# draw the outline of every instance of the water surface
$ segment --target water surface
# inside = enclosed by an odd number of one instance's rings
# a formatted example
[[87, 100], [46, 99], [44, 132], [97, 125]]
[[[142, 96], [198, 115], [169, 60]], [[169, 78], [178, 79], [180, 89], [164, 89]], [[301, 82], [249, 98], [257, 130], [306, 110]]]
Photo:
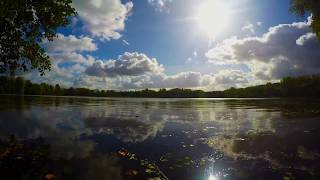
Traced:
[[[320, 145], [318, 141], [320, 137], [320, 104], [319, 100], [301, 99], [290, 100], [282, 99], [146, 99], [124, 98], [87, 98], [65, 97], [36, 97], [0, 96], [0, 134], [1, 138], [0, 149], [0, 176], [14, 178], [13, 171], [16, 176], [26, 174], [27, 179], [34, 179], [40, 174], [53, 174], [59, 179], [190, 179], [194, 180], [236, 179], [320, 179]], [[26, 168], [30, 163], [38, 169]], [[17, 172], [16, 167], [25, 167]], [[13, 145], [13, 141], [21, 146]]]

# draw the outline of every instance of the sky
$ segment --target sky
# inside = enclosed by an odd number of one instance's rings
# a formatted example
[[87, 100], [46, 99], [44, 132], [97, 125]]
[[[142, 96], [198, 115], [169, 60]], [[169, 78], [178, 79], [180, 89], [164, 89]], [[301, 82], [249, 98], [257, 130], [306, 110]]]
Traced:
[[289, 0], [143, 0], [89, 0], [73, 0], [73, 6], [79, 14], [75, 17], [70, 18], [70, 25], [59, 29], [57, 38], [52, 42], [43, 41], [43, 46], [51, 58], [52, 70], [42, 77], [35, 71], [26, 74], [25, 77], [37, 83], [44, 82], [52, 84], [58, 83], [66, 87], [84, 87], [92, 89], [105, 89], [122, 90], [170, 88], [187, 88], [209, 90], [221, 90], [233, 87], [244, 87], [278, 81], [285, 76], [296, 76], [320, 73], [320, 55], [319, 42], [309, 28], [310, 21], [308, 17], [298, 18], [289, 12]]

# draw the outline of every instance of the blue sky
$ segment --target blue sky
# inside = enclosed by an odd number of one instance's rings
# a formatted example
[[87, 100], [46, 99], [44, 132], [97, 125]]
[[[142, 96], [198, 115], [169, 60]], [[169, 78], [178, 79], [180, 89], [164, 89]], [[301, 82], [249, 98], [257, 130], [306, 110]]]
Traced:
[[[121, 40], [115, 40], [104, 42], [97, 41], [99, 49], [92, 54], [103, 59], [116, 58], [124, 52], [131, 51], [137, 51], [146, 53], [152, 57], [156, 57], [161, 63], [171, 65], [181, 65], [192, 53], [196, 48], [205, 52], [208, 50], [208, 39], [195, 29], [191, 20], [187, 20], [183, 21], [184, 18], [192, 17], [196, 14], [193, 10], [195, 5], [200, 4], [198, 0], [175, 0], [170, 6], [170, 13], [157, 11], [144, 0], [137, 1], [133, 1], [134, 5], [132, 13], [128, 18], [125, 29], [122, 33], [122, 38], [130, 43], [130, 46], [126, 46]], [[262, 27], [257, 30], [257, 35], [264, 33], [271, 26], [284, 23], [289, 23], [300, 20], [288, 12], [288, 8], [289, 4], [289, 0], [259, 0], [239, 0], [244, 2], [239, 7], [243, 12], [239, 13], [239, 17], [235, 17], [235, 21], [230, 28], [226, 29], [227, 32], [220, 37], [219, 40], [233, 36], [245, 36], [241, 29], [247, 23], [263, 22]], [[78, 35], [86, 34], [86, 32], [78, 32]]]
[[[69, 86], [80, 86], [104, 89], [115, 89], [172, 88], [176, 87], [187, 88], [198, 88], [208, 90], [214, 90], [232, 87], [240, 87], [278, 80], [283, 76], [294, 75], [292, 76], [318, 72], [313, 60], [307, 63], [300, 63], [308, 56], [303, 54], [308, 52], [314, 57], [319, 56], [318, 47], [305, 49], [309, 43], [317, 47], [314, 34], [309, 30], [307, 18], [297, 18], [289, 12], [289, 0], [155, 0], [141, 0], [131, 1], [109, 0], [74, 0], [73, 5], [79, 13], [68, 27], [59, 29], [59, 37], [53, 42], [44, 43], [46, 48], [53, 61], [53, 72], [48, 73], [47, 77], [39, 77], [34, 73], [27, 76], [37, 82], [41, 81], [59, 83]], [[199, 27], [199, 21], [214, 32], [217, 27], [224, 25], [222, 21], [228, 15], [226, 26], [221, 31], [214, 34], [214, 38], [208, 36], [208, 32]], [[299, 57], [286, 53], [293, 48], [300, 52]], [[214, 21], [202, 21], [199, 14], [203, 14]], [[207, 13], [201, 13], [201, 7], [207, 7]], [[220, 11], [215, 5], [223, 7]], [[219, 12], [211, 15], [213, 10]], [[60, 50], [58, 46], [66, 48]], [[297, 44], [300, 39], [302, 44]], [[214, 15], [219, 17], [209, 17]]]
[[[159, 62], [168, 65], [173, 65], [177, 66], [182, 65], [193, 52], [195, 50], [206, 52], [208, 49], [208, 38], [195, 30], [192, 26], [194, 22], [181, 19], [194, 16], [193, 8], [195, 4], [201, 4], [196, 0], [190, 0], [186, 4], [186, 0], [175, 0], [170, 6], [170, 13], [157, 11], [144, 0], [134, 1], [134, 6], [132, 11], [132, 15], [128, 17], [126, 24], [126, 28], [122, 33], [122, 38], [130, 43], [130, 46], [125, 45], [121, 40], [115, 40], [104, 42], [97, 41], [99, 49], [92, 54], [95, 56], [105, 59], [117, 58], [122, 53], [130, 51], [136, 51], [145, 53], [152, 57], [157, 58]], [[265, 32], [270, 26], [285, 23], [289, 23], [300, 20], [288, 12], [289, 0], [281, 0], [280, 2], [276, 0], [264, 0], [260, 1], [254, 0], [250, 0], [243, 3], [240, 7], [243, 11], [239, 15], [240, 18], [235, 18], [237, 22], [231, 22], [235, 24], [230, 29], [226, 29], [227, 33], [218, 39], [226, 38], [232, 36], [244, 36], [241, 29], [246, 23], [263, 22], [262, 27], [258, 29], [257, 35]], [[78, 35], [87, 34], [80, 31]]]

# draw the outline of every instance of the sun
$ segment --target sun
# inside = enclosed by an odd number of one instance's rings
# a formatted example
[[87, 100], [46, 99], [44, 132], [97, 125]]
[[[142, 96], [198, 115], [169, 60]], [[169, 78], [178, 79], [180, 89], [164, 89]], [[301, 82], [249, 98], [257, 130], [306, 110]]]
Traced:
[[196, 18], [199, 28], [204, 32], [212, 39], [216, 38], [216, 36], [225, 30], [229, 24], [230, 10], [224, 2], [224, 0], [207, 0], [199, 6]]

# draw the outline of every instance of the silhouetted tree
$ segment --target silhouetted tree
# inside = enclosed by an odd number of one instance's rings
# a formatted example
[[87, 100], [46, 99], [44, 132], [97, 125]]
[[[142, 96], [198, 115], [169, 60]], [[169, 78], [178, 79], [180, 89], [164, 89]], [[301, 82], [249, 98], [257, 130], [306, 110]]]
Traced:
[[37, 69], [42, 76], [46, 70], [50, 70], [51, 65], [49, 57], [41, 46], [41, 42], [46, 41], [52, 41], [55, 36], [58, 27], [69, 25], [69, 16], [75, 15], [75, 9], [71, 7], [72, 0], [1, 0], [0, 3], [0, 73], [8, 72], [12, 75], [14, 75], [16, 69], [26, 71], [30, 69]]
[[317, 36], [320, 40], [320, 0], [291, 0], [290, 11], [297, 15], [301, 17], [304, 17], [307, 13], [311, 13], [312, 14], [312, 18], [311, 27], [314, 33], [316, 33]]

